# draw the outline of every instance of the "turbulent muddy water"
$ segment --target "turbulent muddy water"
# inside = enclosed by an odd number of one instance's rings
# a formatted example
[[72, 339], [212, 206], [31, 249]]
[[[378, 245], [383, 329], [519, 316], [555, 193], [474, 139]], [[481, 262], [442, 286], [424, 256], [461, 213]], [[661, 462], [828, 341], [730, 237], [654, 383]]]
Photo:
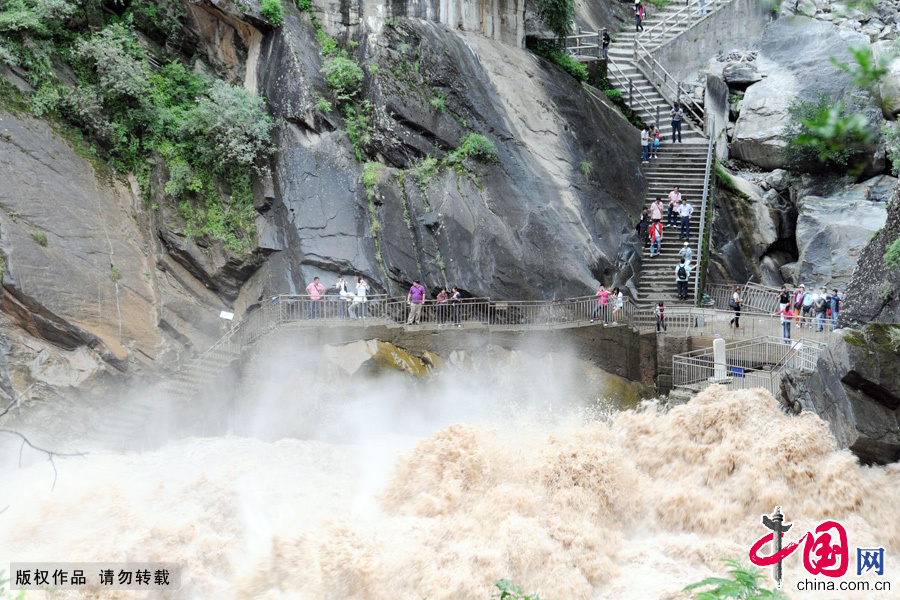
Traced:
[[[489, 599], [492, 579], [510, 578], [543, 597], [569, 600], [677, 598], [684, 585], [723, 571], [720, 558], [746, 558], [750, 545], [764, 533], [759, 516], [781, 505], [798, 536], [825, 519], [839, 519], [847, 527], [851, 546], [885, 546], [889, 570], [900, 552], [900, 467], [860, 467], [849, 453], [836, 451], [826, 425], [810, 414], [787, 418], [764, 392], [727, 393], [717, 388], [663, 414], [654, 405], [599, 418], [572, 399], [573, 391], [533, 373], [500, 382], [478, 399], [490, 405], [490, 396], [528, 400], [527, 411], [473, 411], [470, 398], [449, 393], [431, 429], [420, 414], [415, 426], [392, 429], [390, 418], [379, 424], [371, 408], [350, 411], [356, 424], [325, 441], [283, 439], [269, 442], [235, 436], [174, 441], [145, 454], [95, 454], [59, 462], [59, 480], [51, 493], [52, 469], [36, 456], [21, 470], [9, 451], [0, 474], [0, 499], [12, 506], [0, 518], [0, 568], [12, 561], [176, 561], [185, 567], [184, 585], [174, 598]], [[796, 593], [796, 580], [803, 578], [799, 551], [785, 563], [785, 589], [793, 598], [898, 598], [898, 593]], [[64, 592], [59, 597], [136, 598], [133, 592]], [[373, 394], [388, 395], [391, 382], [370, 386]]]

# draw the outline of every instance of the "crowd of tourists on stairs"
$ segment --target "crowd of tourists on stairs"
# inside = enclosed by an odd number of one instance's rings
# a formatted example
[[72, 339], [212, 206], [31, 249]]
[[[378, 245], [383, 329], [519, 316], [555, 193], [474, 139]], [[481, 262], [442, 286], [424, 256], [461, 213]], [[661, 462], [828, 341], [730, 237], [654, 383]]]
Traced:
[[[649, 209], [644, 208], [635, 229], [641, 238], [645, 248], [649, 247], [649, 258], [653, 258], [661, 254], [661, 247], [664, 227], [680, 227], [680, 234], [679, 239], [684, 240], [683, 246], [679, 251], [680, 260], [675, 266], [677, 292], [679, 300], [688, 300], [688, 284], [691, 272], [692, 250], [689, 244], [690, 236], [690, 220], [694, 210], [692, 205], [682, 197], [677, 185], [668, 196], [668, 208], [664, 207], [661, 197], [657, 197]], [[663, 225], [664, 210], [666, 210], [667, 224]]]

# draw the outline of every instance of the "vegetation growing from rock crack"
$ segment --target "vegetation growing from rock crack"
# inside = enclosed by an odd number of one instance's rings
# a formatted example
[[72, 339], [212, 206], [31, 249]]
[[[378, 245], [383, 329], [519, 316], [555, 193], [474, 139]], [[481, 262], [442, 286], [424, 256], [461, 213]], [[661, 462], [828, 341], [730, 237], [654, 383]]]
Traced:
[[868, 119], [865, 115], [842, 102], [823, 94], [814, 101], [796, 99], [789, 108], [789, 121], [782, 136], [787, 144], [784, 151], [785, 160], [793, 171], [830, 171], [845, 172], [854, 175], [859, 174], [865, 167], [873, 137]]
[[280, 0], [261, 0], [261, 14], [276, 27], [281, 26], [283, 19], [283, 8]]
[[[122, 172], [135, 172], [144, 191], [149, 197], [152, 164], [164, 166], [169, 178], [164, 182], [165, 194], [185, 219], [188, 236], [208, 235], [223, 241], [232, 252], [247, 250], [255, 233], [251, 186], [252, 177], [265, 171], [272, 122], [260, 96], [209, 75], [201, 75], [178, 57], [151, 50], [138, 40], [138, 31], [161, 44], [179, 39], [184, 8], [172, 0], [136, 0], [119, 13], [107, 11], [100, 4], [83, 1], [55, 0], [0, 0], [0, 30], [4, 35], [0, 56], [4, 62], [16, 66], [36, 91], [30, 97], [30, 108], [37, 117], [53, 117], [77, 129], [91, 143], [91, 152]], [[75, 83], [62, 80], [53, 66], [65, 63], [72, 67]]]
[[545, 41], [538, 41], [533, 43], [529, 43], [529, 48], [536, 54], [556, 64], [580, 82], [586, 82], [588, 78], [588, 73], [587, 68], [576, 60], [569, 54], [564, 51], [556, 44]]

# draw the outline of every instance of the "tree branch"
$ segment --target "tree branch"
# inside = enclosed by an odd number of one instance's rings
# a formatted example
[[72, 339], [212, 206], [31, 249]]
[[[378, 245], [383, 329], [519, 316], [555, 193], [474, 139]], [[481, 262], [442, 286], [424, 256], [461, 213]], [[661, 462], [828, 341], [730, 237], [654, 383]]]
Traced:
[[57, 481], [58, 473], [54, 459], [56, 457], [69, 457], [78, 456], [83, 457], [87, 454], [81, 452], [67, 453], [63, 453], [45, 449], [34, 445], [25, 435], [13, 430], [0, 428], [0, 433], [7, 433], [21, 438], [22, 442], [20, 449], [19, 467], [21, 468], [22, 452], [26, 445], [35, 450], [46, 454], [50, 463], [54, 471], [54, 478], [51, 490], [55, 489], [55, 485]]

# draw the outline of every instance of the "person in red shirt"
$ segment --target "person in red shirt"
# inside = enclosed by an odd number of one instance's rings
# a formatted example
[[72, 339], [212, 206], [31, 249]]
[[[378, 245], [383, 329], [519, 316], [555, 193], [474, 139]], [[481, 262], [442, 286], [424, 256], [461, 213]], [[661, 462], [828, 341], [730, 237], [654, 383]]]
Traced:
[[649, 233], [650, 239], [650, 258], [661, 253], [661, 242], [663, 234], [663, 226], [661, 221], [655, 221], [651, 224]]
[[601, 284], [596, 294], [597, 296], [597, 304], [594, 309], [591, 317], [590, 322], [594, 323], [598, 312], [602, 313], [604, 321], [604, 326], [606, 326], [608, 322], [608, 305], [610, 292]]
[[319, 277], [314, 277], [313, 282], [306, 287], [307, 294], [309, 295], [308, 310], [308, 319], [319, 318], [321, 301], [325, 290], [324, 286], [320, 282]]

